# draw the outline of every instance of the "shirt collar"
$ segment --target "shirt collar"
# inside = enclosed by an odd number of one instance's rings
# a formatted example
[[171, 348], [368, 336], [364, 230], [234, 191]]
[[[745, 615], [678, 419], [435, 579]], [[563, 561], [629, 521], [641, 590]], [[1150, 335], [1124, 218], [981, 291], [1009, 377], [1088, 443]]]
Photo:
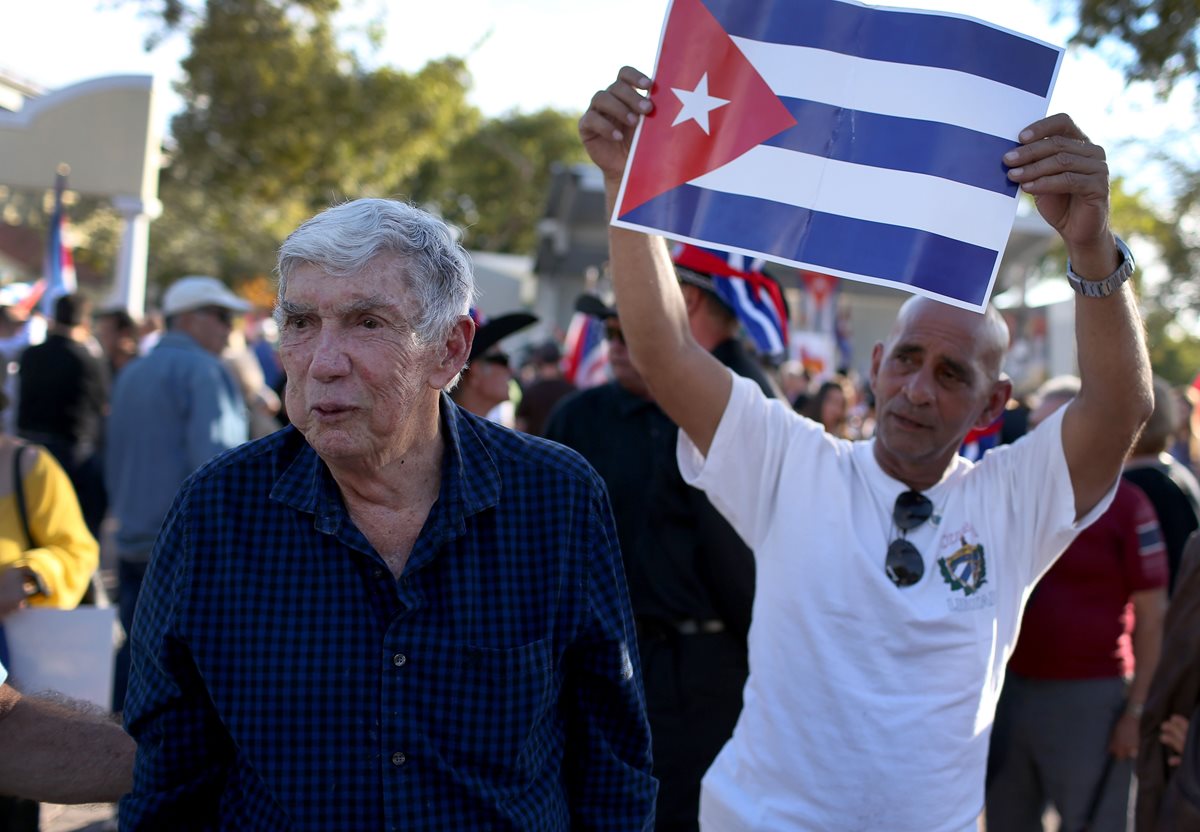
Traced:
[[[500, 475], [496, 463], [483, 438], [482, 420], [467, 413], [442, 393], [440, 403], [440, 416], [444, 445], [439, 495], [424, 528], [440, 542], [464, 534], [466, 518], [498, 504], [501, 487]], [[298, 445], [298, 450], [276, 480], [269, 495], [272, 500], [313, 515], [317, 531], [336, 535], [349, 520], [340, 492], [328, 468], [299, 432], [293, 426], [284, 443]]]

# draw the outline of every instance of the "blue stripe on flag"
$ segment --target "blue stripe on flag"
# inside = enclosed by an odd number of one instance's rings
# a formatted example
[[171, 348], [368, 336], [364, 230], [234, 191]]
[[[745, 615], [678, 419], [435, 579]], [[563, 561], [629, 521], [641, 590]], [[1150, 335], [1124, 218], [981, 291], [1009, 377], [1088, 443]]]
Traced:
[[663, 230], [667, 236], [683, 237], [746, 249], [805, 264], [820, 270], [842, 271], [872, 277], [976, 305], [982, 304], [999, 252], [920, 230], [834, 215], [752, 197], [705, 190], [692, 185], [682, 185], [621, 216], [622, 221]]
[[1139, 548], [1144, 551], [1153, 549], [1163, 544], [1159, 528], [1156, 526], [1147, 531], [1139, 531], [1138, 536]]
[[826, 50], [867, 59], [956, 70], [1001, 83], [1045, 97], [1059, 54], [1052, 48], [971, 20], [934, 14], [887, 10], [832, 0], [794, 0], [772, 3], [765, 15], [761, 4], [734, 0], [702, 0], [730, 36]]
[[779, 319], [777, 310], [762, 298], [755, 299], [749, 289], [749, 284], [741, 279], [712, 275], [713, 283], [717, 293], [735, 312], [759, 352], [767, 356], [775, 356], [784, 352], [785, 348], [781, 331], [783, 324]]
[[1013, 196], [1017, 194], [1017, 185], [1009, 180], [1000, 158], [1015, 145], [1012, 141], [954, 125], [868, 113], [801, 99], [782, 98], [782, 102], [797, 120], [796, 126], [768, 140], [763, 144], [856, 164], [926, 174]]

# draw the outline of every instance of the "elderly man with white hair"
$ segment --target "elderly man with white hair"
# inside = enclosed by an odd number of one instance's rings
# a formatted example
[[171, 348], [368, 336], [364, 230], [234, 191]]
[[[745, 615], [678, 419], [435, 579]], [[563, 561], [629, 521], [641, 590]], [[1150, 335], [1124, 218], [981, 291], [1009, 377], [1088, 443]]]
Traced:
[[121, 804], [121, 829], [338, 830], [647, 829], [656, 793], [634, 631], [609, 504], [602, 482], [577, 454], [557, 445], [513, 432], [463, 410], [445, 395], [469, 358], [475, 327], [468, 313], [475, 287], [466, 256], [443, 222], [402, 202], [368, 199], [333, 207], [300, 226], [280, 248], [278, 313], [290, 427], [205, 465], [180, 491], [157, 545], [133, 637], [133, 671], [125, 720], [139, 746], [133, 791]]

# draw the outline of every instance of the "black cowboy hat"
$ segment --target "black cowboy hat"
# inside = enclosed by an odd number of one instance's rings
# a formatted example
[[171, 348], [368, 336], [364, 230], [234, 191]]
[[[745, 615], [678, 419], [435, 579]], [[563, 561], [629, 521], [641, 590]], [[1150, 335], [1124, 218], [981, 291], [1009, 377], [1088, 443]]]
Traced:
[[477, 325], [468, 360], [474, 360], [485, 353], [500, 341], [505, 338], [539, 321], [536, 316], [525, 312], [513, 312], [487, 319], [485, 323]]
[[604, 320], [610, 318], [618, 316], [617, 310], [613, 307], [606, 304], [597, 296], [593, 294], [582, 294], [577, 299], [575, 305], [576, 311], [585, 314]]

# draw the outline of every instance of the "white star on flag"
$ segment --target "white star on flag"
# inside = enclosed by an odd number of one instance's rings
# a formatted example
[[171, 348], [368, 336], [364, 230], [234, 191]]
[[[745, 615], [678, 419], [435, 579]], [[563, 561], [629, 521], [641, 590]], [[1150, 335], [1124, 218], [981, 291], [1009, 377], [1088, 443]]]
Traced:
[[728, 104], [729, 100], [717, 98], [708, 94], [708, 79], [706, 71], [693, 91], [676, 88], [672, 88], [672, 92], [678, 97], [683, 106], [673, 123], [672, 128], [688, 120], [694, 120], [706, 134], [709, 134], [709, 116], [710, 112]]

